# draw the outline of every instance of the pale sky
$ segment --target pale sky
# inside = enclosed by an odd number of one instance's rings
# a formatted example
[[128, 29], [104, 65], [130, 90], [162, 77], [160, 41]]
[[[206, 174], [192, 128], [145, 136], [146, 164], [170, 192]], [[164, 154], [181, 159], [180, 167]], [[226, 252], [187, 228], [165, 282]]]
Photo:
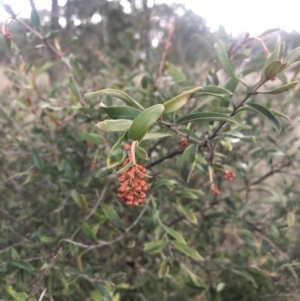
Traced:
[[[251, 0], [247, 1], [237, 0], [176, 0], [174, 1], [183, 3], [190, 9], [202, 16], [206, 21], [207, 26], [213, 30], [217, 30], [220, 24], [224, 26], [228, 32], [234, 35], [248, 31], [252, 36], [260, 34], [267, 29], [279, 27], [284, 30], [289, 31], [295, 30], [300, 31], [300, 0], [294, 0], [277, 1], [273, 0]], [[22, 16], [29, 16], [30, 13], [29, 0], [0, 0], [0, 4], [4, 2], [11, 5], [14, 11]], [[35, 0], [36, 7], [39, 9], [51, 7], [51, 0]], [[0, 10], [0, 21], [3, 21], [7, 16], [2, 7]], [[158, 2], [173, 2], [170, 0], [156, 0]], [[62, 5], [67, 1], [65, 0], [59, 0], [59, 4]], [[155, 1], [149, 0], [149, 3]]]

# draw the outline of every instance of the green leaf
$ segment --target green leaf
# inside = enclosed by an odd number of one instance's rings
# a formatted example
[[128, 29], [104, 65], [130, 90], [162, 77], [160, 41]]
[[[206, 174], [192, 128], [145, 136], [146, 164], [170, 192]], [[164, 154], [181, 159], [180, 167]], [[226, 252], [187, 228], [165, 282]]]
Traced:
[[168, 137], [172, 134], [168, 133], [148, 133], [143, 137], [142, 141], [147, 140], [161, 139], [162, 138]]
[[298, 62], [295, 62], [283, 68], [280, 72], [285, 71], [285, 72], [290, 70], [300, 65], [300, 61], [296, 61]]
[[160, 279], [168, 275], [169, 273], [170, 268], [169, 263], [169, 258], [164, 258], [161, 262], [159, 266], [158, 275], [159, 279]]
[[243, 141], [252, 143], [256, 143], [256, 137], [254, 136], [246, 136], [239, 132], [223, 132], [225, 133], [221, 133], [218, 135], [226, 136], [242, 140]]
[[257, 91], [258, 94], [279, 94], [286, 91], [291, 89], [295, 87], [298, 83], [298, 81], [294, 81], [294, 82], [289, 83], [277, 88], [273, 89], [274, 90], [264, 91]]
[[172, 237], [177, 241], [180, 242], [180, 243], [185, 245], [186, 243], [185, 239], [184, 238], [181, 233], [180, 233], [165, 225], [162, 225], [163, 229]]
[[186, 78], [185, 76], [176, 66], [169, 62], [166, 63], [166, 64], [169, 75], [171, 76], [174, 82], [178, 82], [186, 80]]
[[300, 47], [298, 47], [293, 50], [293, 51], [289, 53], [283, 61], [283, 63], [287, 63], [285, 64], [289, 65], [295, 62], [298, 57], [299, 57], [300, 53]]
[[189, 221], [193, 224], [197, 225], [198, 223], [197, 217], [196, 216], [194, 212], [189, 208], [180, 204], [179, 202], [177, 205], [178, 210], [187, 218], [188, 222]]
[[194, 95], [195, 99], [196, 97], [207, 96], [212, 96], [223, 99], [229, 102], [233, 101], [232, 100], [232, 92], [223, 88], [215, 86], [207, 86], [205, 87], [204, 87], [198, 92]]
[[291, 123], [293, 123], [293, 122], [289, 117], [284, 114], [283, 113], [272, 110], [271, 112], [276, 116], [281, 118], [285, 119]]
[[139, 109], [144, 110], [143, 106], [142, 106], [128, 95], [125, 93], [119, 90], [115, 89], [104, 89], [95, 92], [91, 92], [84, 95], [84, 98], [90, 98], [99, 94], [104, 94], [112, 96], [122, 100], [127, 104], [134, 107]]
[[105, 132], [110, 132], [123, 131], [127, 131], [130, 127], [132, 123], [132, 121], [130, 120], [123, 119], [120, 119], [116, 120], [107, 120], [97, 123], [96, 126], [101, 130]]
[[38, 12], [36, 10], [32, 10], [31, 13], [30, 19], [32, 26], [36, 31], [40, 32], [41, 30], [40, 18]]
[[13, 290], [12, 286], [7, 286], [6, 288], [6, 292], [17, 301], [27, 301], [25, 300], [29, 297], [28, 296], [25, 292], [19, 293]]
[[253, 103], [248, 103], [243, 105], [246, 107], [258, 113], [271, 123], [271, 125], [275, 128], [277, 132], [279, 132], [281, 131], [281, 127], [280, 123], [274, 115], [265, 107], [259, 104]]
[[73, 75], [69, 75], [69, 83], [68, 85], [71, 92], [76, 98], [77, 101], [79, 101], [80, 97], [80, 95], [76, 85], [75, 80]]
[[201, 279], [184, 265], [183, 263], [180, 263], [180, 266], [183, 273], [186, 279], [187, 284], [192, 287], [202, 290], [205, 289], [205, 286]]
[[165, 110], [164, 108], [164, 113], [170, 113], [174, 112], [178, 110], [187, 103], [187, 101], [193, 97], [195, 93], [201, 90], [202, 88], [200, 87], [198, 87], [187, 91], [183, 93], [178, 95], [164, 103], [163, 103]]
[[16, 261], [20, 260], [20, 257], [16, 249], [14, 248], [12, 248], [11, 251], [11, 256], [12, 260]]
[[120, 229], [124, 229], [123, 223], [122, 222], [119, 216], [115, 210], [112, 206], [113, 205], [109, 205], [102, 203], [101, 206], [101, 208], [105, 215], [112, 224], [116, 226], [116, 227]]
[[154, 253], [161, 253], [165, 246], [166, 246], [166, 242], [162, 241], [155, 242], [157, 241], [145, 243], [144, 246], [144, 251], [151, 254]]
[[107, 166], [109, 169], [114, 167], [121, 163], [123, 160], [124, 153], [122, 145], [127, 139], [127, 132], [125, 132], [119, 139], [111, 149], [108, 155], [107, 160]]
[[71, 191], [71, 195], [73, 199], [77, 205], [85, 214], [89, 212], [89, 209], [86, 198], [85, 197], [83, 194], [79, 194], [75, 189]]
[[290, 227], [294, 225], [295, 223], [295, 214], [293, 212], [289, 211], [287, 213], [287, 223], [288, 227]]
[[100, 106], [110, 118], [115, 119], [125, 119], [132, 120], [136, 118], [142, 111], [140, 109], [132, 108], [134, 107], [120, 106], [108, 107], [103, 103], [104, 102], [100, 103]]
[[185, 244], [183, 244], [177, 241], [171, 241], [171, 242], [177, 250], [183, 253], [193, 259], [200, 262], [204, 261], [204, 259], [196, 250], [189, 247]]
[[55, 38], [59, 32], [58, 30], [53, 30], [49, 32], [44, 36], [44, 39], [47, 40]]
[[210, 121], [221, 121], [230, 122], [238, 125], [237, 121], [230, 117], [224, 114], [215, 112], [202, 112], [200, 113], [195, 113], [188, 115], [185, 116], [179, 119], [174, 123], [176, 124], [187, 123], [191, 122]]
[[258, 286], [253, 276], [247, 272], [239, 270], [233, 269], [231, 270], [230, 271], [238, 275], [243, 277], [252, 283], [255, 288], [259, 287]]
[[146, 150], [139, 146], [136, 146], [135, 149], [136, 157], [137, 157], [142, 160], [146, 160], [148, 159], [148, 155], [146, 151]]
[[31, 273], [34, 272], [34, 269], [32, 265], [27, 262], [22, 261], [18, 260], [15, 260], [10, 262], [11, 265], [16, 267], [27, 271]]
[[48, 62], [46, 63], [40, 68], [36, 71], [36, 76], [37, 76], [45, 72], [46, 72], [52, 68], [56, 65], [57, 65], [57, 62]]
[[247, 87], [247, 85], [235, 74], [233, 69], [230, 63], [224, 46], [220, 39], [217, 42], [217, 52], [220, 63], [225, 72], [232, 78], [233, 78], [240, 82]]
[[195, 159], [198, 147], [197, 144], [192, 144], [186, 148], [180, 158], [179, 165], [179, 170], [181, 175], [184, 180], [188, 182], [191, 174], [194, 169], [196, 163]]
[[81, 226], [80, 226], [83, 233], [90, 239], [94, 241], [97, 241], [97, 239], [96, 235], [93, 230], [91, 226], [86, 222], [82, 222]]
[[101, 294], [98, 290], [94, 290], [89, 292], [90, 296], [91, 297], [93, 301], [103, 301], [103, 299]]
[[44, 165], [37, 151], [38, 150], [33, 150], [32, 153], [33, 162], [36, 167], [39, 171], [42, 171], [44, 169]]
[[264, 78], [267, 80], [269, 80], [275, 78], [277, 74], [278, 74], [282, 67], [282, 65], [281, 61], [277, 60], [276, 60], [272, 62], [265, 68], [264, 74]]
[[128, 131], [128, 138], [133, 140], [136, 141], [136, 140], [140, 141], [145, 135], [149, 129], [157, 120], [160, 117], [164, 110], [164, 106], [160, 104], [158, 104], [148, 108], [139, 114], [134, 120]]
[[90, 142], [96, 145], [100, 145], [102, 143], [98, 136], [98, 135], [82, 132], [77, 134], [79, 135], [78, 136], [81, 140]]
[[106, 290], [105, 286], [99, 283], [96, 283], [95, 286], [96, 289], [100, 292], [103, 299], [103, 301], [113, 301], [111, 296], [107, 289]]

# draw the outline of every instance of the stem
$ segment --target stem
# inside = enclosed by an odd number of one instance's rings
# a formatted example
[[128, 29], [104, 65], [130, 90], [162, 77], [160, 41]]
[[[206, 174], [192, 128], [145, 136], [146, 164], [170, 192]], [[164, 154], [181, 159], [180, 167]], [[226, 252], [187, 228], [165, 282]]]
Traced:
[[[65, 59], [64, 54], [61, 50], [56, 48], [52, 45], [43, 37], [41, 33], [37, 31], [33, 28], [21, 20], [18, 19], [16, 15], [11, 15], [11, 18], [17, 22], [29, 31], [33, 33], [38, 39], [42, 41], [47, 48], [57, 56], [60, 58], [60, 59], [69, 70], [72, 74], [73, 73], [73, 69], [69, 62]], [[87, 104], [80, 93], [77, 94], [79, 95], [81, 104], [87, 106]], [[73, 75], [75, 86], [78, 92], [79, 92], [78, 87], [78, 85]]]

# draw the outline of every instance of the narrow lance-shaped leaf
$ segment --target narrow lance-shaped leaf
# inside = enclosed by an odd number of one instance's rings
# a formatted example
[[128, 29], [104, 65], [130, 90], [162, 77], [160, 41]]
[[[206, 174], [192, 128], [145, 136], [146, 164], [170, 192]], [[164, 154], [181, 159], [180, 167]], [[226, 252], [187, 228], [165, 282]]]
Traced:
[[281, 58], [279, 57], [281, 46], [281, 39], [279, 35], [278, 37], [274, 51], [270, 54], [266, 61], [262, 71], [261, 79], [265, 79], [265, 72], [267, 67], [275, 61], [280, 61]]
[[218, 40], [217, 43], [217, 52], [220, 63], [225, 72], [232, 78], [233, 78], [240, 82], [247, 87], [247, 85], [235, 74], [233, 69], [228, 58], [225, 48], [221, 40]]
[[153, 133], [148, 133], [143, 137], [142, 141], [147, 140], [152, 140], [159, 139], [163, 138], [168, 137], [172, 134], [168, 133], [162, 133], [157, 132]]
[[113, 205], [109, 205], [102, 203], [101, 206], [101, 208], [103, 212], [108, 219], [110, 221], [117, 227], [121, 229], [125, 229], [124, 228], [123, 224], [119, 216], [115, 210], [112, 206]]
[[267, 108], [259, 104], [253, 103], [248, 103], [244, 105], [245, 107], [250, 109], [258, 113], [271, 123], [271, 124], [276, 130], [276, 131], [280, 132], [281, 128], [280, 122], [277, 119]]
[[186, 243], [185, 239], [184, 238], [181, 233], [180, 233], [169, 227], [165, 225], [162, 225], [163, 229], [172, 237], [177, 241], [180, 243], [185, 245]]
[[21, 293], [14, 291], [12, 286], [7, 286], [6, 288], [6, 292], [13, 298], [15, 299], [13, 300], [20, 301], [26, 301], [28, 297], [28, 295], [27, 294], [23, 292]]
[[297, 67], [300, 65], [300, 61], [297, 61], [293, 63], [289, 65], [288, 65], [282, 69], [281, 68], [280, 72], [284, 71], [285, 72]]
[[293, 122], [289, 117], [284, 114], [283, 113], [272, 110], [271, 112], [276, 116], [284, 119], [290, 122], [290, 123], [294, 123]]
[[127, 132], [125, 132], [115, 144], [111, 149], [108, 155], [107, 160], [107, 166], [108, 168], [112, 168], [116, 166], [122, 162], [123, 158], [124, 151], [123, 150], [122, 144], [127, 138]]
[[197, 144], [193, 144], [188, 147], [185, 150], [181, 156], [179, 163], [179, 170], [181, 175], [184, 180], [188, 182], [191, 174], [195, 166], [196, 162], [195, 157], [196, 157], [197, 149], [198, 149]]
[[27, 271], [31, 273], [32, 272], [34, 272], [34, 268], [33, 267], [30, 263], [18, 260], [14, 260], [16, 261], [11, 261], [10, 264], [16, 267]]
[[229, 102], [231, 102], [232, 98], [231, 98], [233, 94], [229, 91], [223, 88], [215, 86], [206, 86], [208, 87], [203, 87], [200, 91], [195, 94], [194, 97], [199, 97], [208, 95], [223, 99]]
[[44, 169], [44, 165], [43, 162], [40, 157], [37, 151], [35, 150], [33, 150], [32, 155], [33, 160], [34, 164], [38, 170], [42, 171]]
[[136, 140], [140, 141], [145, 135], [151, 126], [156, 122], [163, 112], [164, 110], [164, 106], [160, 104], [149, 107], [138, 115], [134, 120], [128, 131], [128, 138], [133, 140], [135, 141]]
[[250, 274], [248, 272], [234, 269], [230, 270], [230, 271], [238, 275], [243, 277], [252, 283], [255, 288], [259, 287], [258, 286], [253, 276]]
[[188, 222], [189, 221], [193, 224], [197, 225], [198, 223], [197, 217], [196, 216], [194, 212], [189, 208], [180, 204], [179, 202], [177, 205], [178, 210], [187, 218]]
[[237, 121], [227, 115], [221, 113], [213, 112], [202, 112], [200, 113], [195, 113], [188, 115], [185, 116], [179, 119], [174, 123], [176, 124], [187, 123], [191, 122], [210, 121], [221, 121], [234, 123], [238, 125]]
[[101, 144], [101, 140], [99, 139], [98, 135], [88, 133], [80, 132], [82, 133], [78, 133], [79, 138], [82, 140], [90, 142], [94, 144], [99, 145]]
[[139, 146], [136, 146], [135, 151], [137, 159], [138, 158], [142, 160], [146, 160], [148, 159], [148, 155], [145, 149]]
[[108, 291], [105, 287], [105, 286], [98, 282], [98, 283], [95, 284], [95, 288], [100, 292], [102, 297], [103, 297], [103, 301], [113, 301], [113, 300], [110, 293]]
[[287, 65], [290, 65], [291, 64], [299, 57], [300, 53], [300, 47], [297, 47], [297, 48], [293, 50], [293, 51], [289, 53], [283, 61], [283, 63], [287, 63]]
[[131, 125], [132, 123], [132, 121], [131, 120], [119, 119], [117, 120], [107, 120], [97, 123], [96, 126], [101, 130], [105, 132], [112, 132], [123, 131], [127, 131]]
[[295, 87], [298, 83], [298, 81], [294, 81], [294, 82], [289, 83], [277, 88], [273, 89], [274, 90], [264, 91], [257, 91], [258, 94], [279, 94], [289, 90]]
[[200, 91], [202, 89], [201, 87], [197, 87], [197, 88], [192, 89], [180, 94], [164, 103], [163, 103], [165, 110], [164, 108], [164, 113], [170, 113], [174, 112], [178, 110], [185, 105], [188, 101], [195, 93]]
[[204, 261], [204, 259], [196, 250], [189, 247], [188, 246], [177, 241], [173, 241], [171, 242], [177, 250], [181, 252], [195, 260], [199, 261], [200, 262]]
[[115, 119], [125, 119], [132, 120], [138, 116], [142, 111], [140, 109], [132, 108], [134, 107], [118, 106], [113, 106], [115, 107], [106, 106], [103, 102], [99, 104], [101, 105], [100, 106], [110, 118]]
[[165, 242], [161, 240], [161, 241], [156, 242], [158, 241], [149, 242], [144, 244], [144, 251], [151, 254], [154, 253], [161, 253], [165, 246], [166, 246], [166, 242]]
[[172, 78], [174, 82], [178, 82], [186, 80], [186, 78], [185, 76], [176, 66], [169, 62], [166, 63], [166, 64], [168, 72]]
[[34, 29], [40, 32], [41, 28], [40, 19], [38, 12], [36, 10], [32, 10], [31, 13], [30, 20], [32, 25]]
[[122, 100], [127, 104], [139, 109], [143, 110], [144, 108], [140, 104], [125, 93], [119, 90], [115, 89], [104, 89], [94, 92], [87, 93], [83, 96], [86, 98], [90, 98], [99, 94], [106, 94], [117, 98]]
[[282, 61], [276, 60], [272, 62], [265, 68], [264, 75], [264, 79], [269, 80], [275, 78], [276, 76], [279, 72], [284, 66], [281, 62]]

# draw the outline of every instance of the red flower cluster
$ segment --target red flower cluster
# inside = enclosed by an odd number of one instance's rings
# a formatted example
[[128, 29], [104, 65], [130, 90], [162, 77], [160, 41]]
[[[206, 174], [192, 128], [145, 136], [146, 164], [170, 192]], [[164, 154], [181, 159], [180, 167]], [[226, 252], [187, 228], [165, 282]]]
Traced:
[[235, 177], [235, 174], [230, 170], [225, 170], [223, 173], [223, 178], [228, 181], [232, 181]]
[[137, 206], [142, 203], [146, 196], [145, 192], [148, 190], [148, 186], [145, 180], [144, 181], [146, 171], [147, 171], [145, 167], [141, 166], [142, 165], [133, 164], [131, 158], [129, 149], [131, 148], [128, 144], [124, 144], [124, 149], [128, 151], [128, 158], [125, 159], [122, 165], [122, 169], [124, 167], [129, 163], [132, 163], [130, 169], [123, 173], [119, 178], [120, 186], [117, 191], [117, 196], [120, 202], [124, 202], [128, 205]]
[[210, 193], [214, 196], [220, 194], [220, 191], [218, 187], [215, 183], [210, 183]]
[[188, 138], [184, 138], [182, 139], [181, 139], [179, 143], [179, 147], [183, 150], [184, 150], [189, 146], [190, 140]]
[[208, 183], [211, 185], [210, 193], [214, 196], [219, 195], [220, 193], [220, 192], [217, 186], [214, 182], [209, 181]]

